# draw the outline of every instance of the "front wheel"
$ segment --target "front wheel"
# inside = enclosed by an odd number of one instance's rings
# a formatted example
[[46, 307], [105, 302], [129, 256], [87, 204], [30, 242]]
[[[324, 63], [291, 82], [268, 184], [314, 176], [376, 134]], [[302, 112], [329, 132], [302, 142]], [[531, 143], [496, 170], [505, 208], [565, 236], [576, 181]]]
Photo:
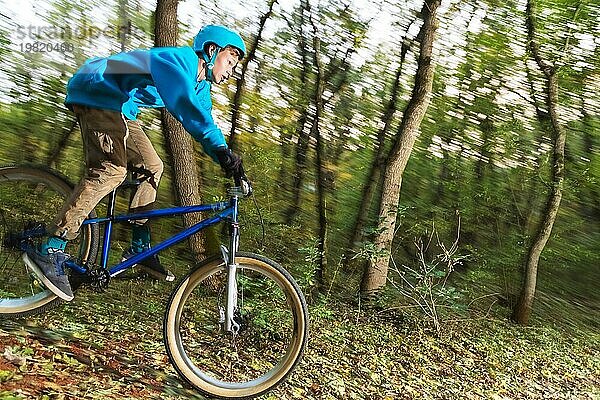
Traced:
[[164, 321], [164, 338], [168, 355], [177, 372], [189, 383], [204, 394], [220, 398], [251, 398], [267, 392], [285, 380], [300, 359], [308, 338], [308, 316], [306, 302], [298, 286], [288, 272], [276, 263], [261, 256], [249, 253], [238, 252], [236, 256], [237, 270], [238, 308], [234, 317], [240, 328], [236, 336], [224, 331], [224, 316], [226, 305], [227, 270], [223, 260], [215, 257], [207, 260], [189, 273], [179, 284], [169, 300]]

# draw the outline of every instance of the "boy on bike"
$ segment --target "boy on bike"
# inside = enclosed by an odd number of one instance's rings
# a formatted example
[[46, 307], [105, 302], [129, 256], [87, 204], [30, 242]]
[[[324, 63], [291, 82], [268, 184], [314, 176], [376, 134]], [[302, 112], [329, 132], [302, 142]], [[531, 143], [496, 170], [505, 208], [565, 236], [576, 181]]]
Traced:
[[[67, 302], [73, 298], [71, 286], [62, 265], [68, 256], [64, 252], [67, 241], [76, 238], [83, 221], [101, 200], [125, 179], [128, 165], [142, 182], [133, 193], [130, 203], [130, 212], [141, 212], [153, 208], [158, 185], [163, 169], [163, 164], [136, 118], [140, 107], [165, 107], [202, 146], [205, 152], [221, 165], [227, 176], [243, 174], [241, 158], [228, 149], [222, 132], [215, 124], [211, 114], [210, 87], [212, 83], [219, 84], [227, 80], [246, 51], [245, 45], [239, 34], [222, 26], [208, 25], [198, 32], [191, 47], [154, 48], [121, 53], [104, 58], [90, 58], [69, 81], [65, 103], [77, 116], [81, 128], [85, 155], [86, 171], [49, 230], [50, 236], [41, 246], [26, 253], [25, 260], [47, 287]], [[132, 246], [122, 255], [126, 259], [150, 247], [150, 231], [146, 220], [132, 224]], [[161, 265], [155, 255], [138, 264], [153, 275], [169, 281], [175, 277]]]

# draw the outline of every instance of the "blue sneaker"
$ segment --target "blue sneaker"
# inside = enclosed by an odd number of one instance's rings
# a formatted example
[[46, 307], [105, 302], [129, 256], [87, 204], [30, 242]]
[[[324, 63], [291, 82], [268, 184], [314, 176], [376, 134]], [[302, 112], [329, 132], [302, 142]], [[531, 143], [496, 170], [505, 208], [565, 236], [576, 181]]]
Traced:
[[[165, 269], [164, 267], [160, 262], [157, 255], [153, 255], [152, 257], [149, 257], [143, 260], [136, 265], [141, 268], [147, 273], [153, 277], [159, 280], [164, 280], [170, 282], [175, 281], [175, 275], [170, 271]], [[138, 254], [131, 248], [130, 248], [123, 252], [121, 261], [124, 261]]]
[[31, 249], [23, 254], [23, 259], [25, 263], [36, 275], [44, 284], [46, 287], [63, 300], [68, 301], [72, 300], [74, 297], [71, 286], [69, 282], [68, 277], [65, 273], [63, 267], [64, 262], [69, 256], [62, 251], [58, 251], [48, 254], [40, 254], [36, 249]]

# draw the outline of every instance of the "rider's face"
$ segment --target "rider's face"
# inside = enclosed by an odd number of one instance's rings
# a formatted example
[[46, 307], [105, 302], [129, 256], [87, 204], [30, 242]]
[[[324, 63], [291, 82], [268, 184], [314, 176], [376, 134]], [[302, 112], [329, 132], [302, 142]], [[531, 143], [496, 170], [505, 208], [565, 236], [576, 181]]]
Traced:
[[232, 48], [226, 48], [218, 53], [213, 69], [213, 79], [214, 83], [219, 84], [227, 80], [233, 75], [233, 71], [239, 60], [238, 54], [236, 50]]

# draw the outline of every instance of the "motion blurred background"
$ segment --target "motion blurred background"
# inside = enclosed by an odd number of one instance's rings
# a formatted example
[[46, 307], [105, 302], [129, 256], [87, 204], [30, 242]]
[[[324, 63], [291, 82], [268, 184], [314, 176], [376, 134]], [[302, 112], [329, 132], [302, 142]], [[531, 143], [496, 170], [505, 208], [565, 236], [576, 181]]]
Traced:
[[[257, 248], [292, 270], [307, 292], [355, 298], [366, 263], [374, 257], [373, 235], [377, 225], [381, 180], [376, 155], [387, 152], [396, 135], [413, 88], [418, 56], [422, 1], [294, 1], [288, 0], [180, 1], [178, 45], [188, 45], [203, 24], [224, 24], [239, 31], [254, 51], [241, 78], [213, 88], [214, 117], [228, 138], [234, 130], [237, 151], [242, 154], [249, 178], [253, 180], [267, 235], [264, 242], [259, 215], [251, 202], [245, 202], [243, 249]], [[527, 247], [543, 213], [551, 183], [552, 145], [543, 77], [528, 48], [525, 1], [452, 1], [444, 1], [439, 12], [440, 24], [434, 44], [435, 71], [432, 98], [402, 180], [387, 293], [389, 302], [410, 301], [401, 287], [403, 271], [417, 271], [421, 252], [445, 281], [436, 293], [438, 300], [460, 314], [473, 307], [509, 315], [520, 290]], [[36, 1], [0, 1], [0, 162], [50, 165], [77, 182], [83, 168], [80, 136], [75, 117], [63, 105], [67, 80], [87, 58], [153, 46], [155, 2], [130, 0]], [[600, 103], [600, 6], [596, 1], [539, 0], [536, 7], [537, 36], [542, 54], [558, 68], [558, 119], [566, 134], [566, 176], [562, 201], [552, 235], [541, 256], [535, 314], [563, 323], [598, 327], [600, 319]], [[222, 196], [225, 181], [219, 169], [198, 147], [197, 155], [204, 201]], [[173, 163], [164, 143], [159, 111], [142, 112], [143, 126], [167, 165]], [[176, 203], [171, 170], [168, 166], [158, 195], [162, 206]], [[442, 268], [434, 260], [456, 241], [458, 247], [451, 263]], [[187, 261], [184, 246], [170, 255], [174, 268], [183, 270]], [[153, 227], [157, 237], [167, 236], [179, 221]], [[323, 239], [318, 196], [322, 189], [326, 224]], [[319, 253], [319, 240], [327, 240], [323, 259]], [[116, 233], [126, 242], [126, 226]], [[419, 251], [420, 239], [432, 245]], [[371, 184], [373, 195], [364, 195], [366, 185]], [[325, 276], [320, 282], [315, 275], [319, 269]], [[365, 223], [356, 224], [361, 212]], [[125, 211], [126, 198], [119, 205]], [[240, 112], [234, 117], [233, 104]]]

